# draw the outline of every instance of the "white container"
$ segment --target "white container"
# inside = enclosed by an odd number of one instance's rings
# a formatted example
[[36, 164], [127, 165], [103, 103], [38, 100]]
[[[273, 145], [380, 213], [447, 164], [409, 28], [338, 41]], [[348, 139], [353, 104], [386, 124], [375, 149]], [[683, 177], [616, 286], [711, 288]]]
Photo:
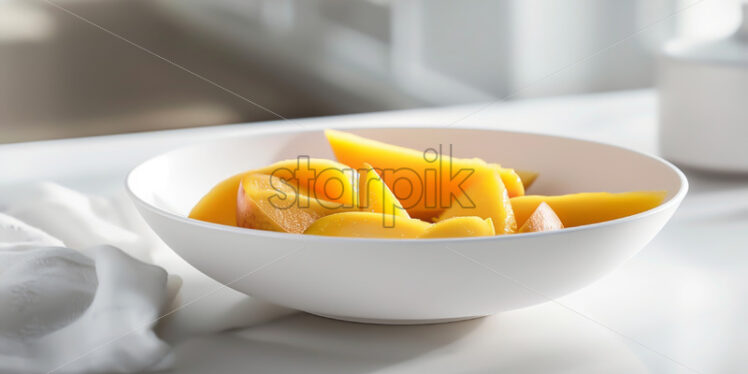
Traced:
[[722, 39], [705, 42], [674, 41], [668, 44], [661, 55], [659, 63], [660, 146], [663, 156], [681, 165], [724, 172], [748, 173], [748, 3], [742, 3], [743, 22], [734, 34]]
[[[473, 156], [539, 172], [541, 176], [533, 186], [533, 192], [543, 194], [600, 191], [665, 190], [668, 194], [665, 201], [656, 208], [625, 218], [549, 232], [470, 238], [426, 239], [372, 239], [290, 234], [219, 225], [187, 218], [188, 211], [215, 183], [236, 173], [300, 155], [328, 158], [334, 157], [320, 127], [303, 129], [293, 125], [278, 124], [269, 129], [175, 150], [151, 159], [131, 171], [126, 186], [136, 206], [151, 228], [182, 258], [210, 277], [237, 290], [270, 302], [320, 315], [352, 321], [397, 324], [433, 323], [471, 318], [519, 308], [554, 299], [584, 287], [619, 267], [646, 245], [669, 220], [688, 191], [688, 183], [683, 173], [665, 160], [610, 145], [546, 135], [493, 130], [445, 128], [376, 128], [352, 130], [358, 135], [422, 150], [440, 144], [453, 144], [456, 155]], [[543, 152], [526, 152], [537, 148]]]

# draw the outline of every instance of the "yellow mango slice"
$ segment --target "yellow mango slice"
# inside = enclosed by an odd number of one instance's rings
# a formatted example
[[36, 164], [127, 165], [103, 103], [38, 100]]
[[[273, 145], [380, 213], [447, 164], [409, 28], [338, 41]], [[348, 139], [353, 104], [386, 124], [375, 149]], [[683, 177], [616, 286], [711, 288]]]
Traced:
[[496, 235], [515, 233], [517, 228], [517, 224], [509, 197], [497, 170], [487, 167], [475, 171], [476, 182], [466, 189], [464, 194], [458, 197], [451, 207], [443, 212], [437, 220], [442, 221], [452, 217], [475, 216], [482, 218], [492, 218]]
[[562, 221], [565, 227], [573, 227], [616, 219], [639, 213], [653, 208], [661, 204], [666, 195], [666, 191], [634, 191], [636, 192], [612, 193], [603, 192], [568, 194], [569, 195], [550, 196], [530, 195], [511, 198], [511, 204], [515, 214], [517, 222], [524, 223], [541, 202], [546, 202]]
[[247, 173], [242, 173], [233, 176], [222, 181], [210, 190], [193, 208], [187, 217], [194, 219], [224, 225], [237, 226], [236, 221], [237, 191], [242, 179]]
[[359, 208], [364, 211], [384, 214], [387, 221], [394, 221], [395, 217], [401, 217], [410, 218], [407, 212], [377, 173], [369, 164], [364, 163], [364, 169], [360, 170], [359, 185]]
[[423, 234], [430, 224], [420, 220], [401, 217], [394, 221], [394, 224], [389, 226], [385, 224], [385, 217], [382, 213], [362, 212], [345, 212], [325, 216], [314, 222], [303, 234], [330, 236], [374, 238], [394, 238], [401, 239], [416, 238]]
[[499, 164], [491, 163], [489, 165], [497, 169], [504, 185], [507, 190], [508, 195], [511, 197], [517, 196], [521, 196], [525, 195], [525, 186], [523, 181], [521, 177], [518, 172], [514, 169], [508, 168], [502, 168]]
[[347, 207], [355, 207], [358, 195], [355, 183], [355, 174], [353, 169], [345, 165], [331, 160], [314, 158], [300, 157], [299, 158], [281, 161], [260, 169], [255, 170], [251, 173], [268, 174], [286, 181], [300, 188], [300, 191], [308, 191], [307, 195], [326, 201], [337, 202]]
[[493, 222], [491, 218], [483, 219], [479, 217], [471, 216], [473, 217], [455, 217], [449, 218], [431, 225], [419, 238], [444, 238], [467, 237], [492, 236], [496, 234]]
[[[363, 168], [364, 163], [368, 163], [378, 170], [382, 170], [381, 177], [411, 216], [425, 219], [435, 217], [447, 207], [451, 205], [452, 200], [473, 182], [471, 172], [487, 165], [484, 161], [476, 158], [471, 159], [455, 158], [430, 152], [411, 149], [364, 138], [353, 134], [334, 130], [326, 130], [325, 134], [338, 161], [358, 170]], [[518, 175], [512, 169], [500, 169], [502, 176], [507, 178], [507, 184], [512, 186], [512, 196], [524, 195], [524, 188]]]
[[314, 198], [308, 198], [302, 194], [298, 193], [297, 189], [281, 179], [269, 175], [259, 174], [251, 174], [242, 178], [237, 194], [237, 225], [241, 227], [282, 232], [297, 233], [302, 233], [316, 220], [327, 215], [342, 212], [352, 208], [345, 208], [338, 204], [335, 208], [331, 202], [324, 202]]
[[[531, 171], [523, 170], [516, 170], [515, 172], [519, 177], [523, 185], [523, 189], [526, 191], [534, 182], [538, 178], [539, 173]], [[513, 195], [516, 196], [520, 196], [524, 195], [524, 193], [520, 195]], [[509, 196], [513, 197], [512, 195]]]
[[309, 159], [300, 158], [282, 161], [266, 167], [237, 174], [220, 182], [207, 193], [193, 208], [189, 214], [189, 218], [225, 225], [237, 226], [236, 218], [237, 192], [242, 178], [251, 174], [265, 174], [272, 175], [287, 181], [298, 188], [304, 194], [303, 198], [310, 199], [317, 196], [320, 201], [339, 203], [331, 205], [337, 206], [341, 204], [345, 207], [356, 207], [358, 195], [357, 189], [352, 179], [354, 173], [346, 165], [330, 160], [313, 158]]
[[547, 203], [541, 202], [535, 210], [520, 228], [519, 233], [537, 232], [557, 230], [564, 228], [563, 224], [561, 220]]

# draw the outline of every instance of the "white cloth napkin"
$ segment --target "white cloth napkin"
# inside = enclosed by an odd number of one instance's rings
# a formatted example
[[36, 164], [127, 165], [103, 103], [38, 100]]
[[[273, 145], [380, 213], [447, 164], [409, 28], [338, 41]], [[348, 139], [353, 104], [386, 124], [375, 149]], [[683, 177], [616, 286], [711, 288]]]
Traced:
[[[200, 273], [177, 256], [152, 233], [123, 194], [110, 198], [88, 196], [55, 184], [43, 183], [1, 192], [0, 200], [0, 372], [132, 372], [168, 368], [170, 364], [169, 345], [198, 334], [217, 332], [232, 328], [248, 326], [289, 314], [291, 310], [261, 302], [225, 287]], [[161, 338], [154, 333], [156, 323]]]

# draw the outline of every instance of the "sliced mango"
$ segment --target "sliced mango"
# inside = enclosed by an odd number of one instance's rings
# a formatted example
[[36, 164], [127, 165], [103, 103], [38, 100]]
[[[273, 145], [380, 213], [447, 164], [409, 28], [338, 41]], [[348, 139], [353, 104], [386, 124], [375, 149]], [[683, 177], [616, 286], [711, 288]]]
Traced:
[[554, 196], [529, 195], [511, 198], [511, 203], [517, 222], [524, 224], [541, 202], [545, 202], [550, 206], [560, 219], [565, 227], [573, 227], [616, 219], [639, 213], [653, 208], [661, 204], [666, 195], [666, 191], [634, 191], [636, 192], [612, 193], [603, 192], [589, 193], [582, 193]]
[[489, 167], [485, 167], [475, 172], [476, 182], [466, 189], [464, 194], [458, 197], [451, 207], [445, 211], [439, 216], [438, 221], [442, 221], [452, 217], [475, 216], [482, 218], [491, 218], [497, 235], [514, 233], [517, 229], [517, 224], [509, 197], [497, 170]]
[[[539, 173], [531, 171], [523, 170], [515, 170], [520, 179], [523, 185], [523, 189], [526, 191], [534, 182], [538, 178]], [[522, 196], [520, 195], [514, 195], [517, 196]]]
[[[382, 170], [381, 177], [411, 216], [425, 219], [435, 217], [442, 211], [473, 182], [471, 172], [488, 165], [479, 159], [452, 158], [447, 155], [441, 155], [431, 152], [411, 149], [364, 138], [353, 134], [334, 130], [326, 130], [325, 133], [337, 160], [357, 170], [362, 169], [365, 162], [370, 164], [378, 170]], [[507, 184], [512, 186], [512, 196], [520, 196], [524, 194], [524, 188], [518, 175], [512, 169], [500, 169], [502, 176], [507, 178]]]
[[401, 217], [394, 221], [392, 225], [386, 225], [384, 214], [369, 212], [345, 212], [326, 216], [314, 222], [303, 234], [330, 236], [376, 238], [396, 238], [401, 239], [416, 238], [423, 234], [430, 224], [421, 220]]
[[208, 192], [193, 208], [188, 216], [190, 218], [213, 223], [233, 226], [237, 225], [236, 221], [237, 193], [241, 180], [247, 173], [240, 173], [224, 180], [219, 183]]
[[557, 230], [564, 228], [563, 223], [550, 206], [546, 202], [541, 202], [535, 210], [520, 228], [518, 232], [522, 233], [537, 232]]
[[308, 197], [298, 192], [296, 188], [279, 178], [262, 174], [251, 174], [243, 177], [237, 192], [237, 225], [241, 227], [291, 233], [302, 233], [316, 220], [327, 215], [346, 211], [354, 208], [346, 208], [339, 205], [333, 208], [331, 203]]
[[497, 169], [501, 178], [501, 179], [504, 184], [508, 194], [511, 197], [517, 196], [521, 196], [525, 195], [525, 185], [519, 173], [515, 169], [507, 168], [503, 168], [498, 164], [493, 163], [489, 165]]
[[483, 219], [479, 217], [472, 216], [468, 217], [455, 217], [449, 218], [431, 225], [419, 238], [444, 238], [467, 237], [492, 236], [496, 234], [493, 222], [491, 218]]
[[193, 208], [189, 214], [189, 218], [220, 224], [236, 226], [237, 191], [241, 181], [246, 176], [252, 174], [268, 174], [282, 179], [297, 187], [303, 194], [302, 198], [310, 199], [316, 197], [321, 202], [333, 202], [332, 207], [356, 207], [358, 195], [356, 186], [353, 182], [354, 173], [349, 167], [335, 161], [323, 159], [310, 159], [300, 158], [289, 160], [281, 161], [266, 167], [237, 174], [220, 182], [207, 193]]
[[385, 220], [390, 222], [395, 220], [395, 217], [399, 217], [410, 218], [407, 212], [371, 165], [364, 163], [364, 168], [360, 170], [359, 185], [359, 208], [364, 211], [385, 214]]
[[354, 170], [347, 166], [331, 160], [305, 157], [294, 159], [284, 160], [263, 168], [255, 170], [251, 173], [268, 174], [286, 181], [300, 188], [301, 191], [308, 191], [307, 195], [325, 201], [337, 202], [347, 207], [354, 207], [357, 202], [358, 193], [356, 187]]

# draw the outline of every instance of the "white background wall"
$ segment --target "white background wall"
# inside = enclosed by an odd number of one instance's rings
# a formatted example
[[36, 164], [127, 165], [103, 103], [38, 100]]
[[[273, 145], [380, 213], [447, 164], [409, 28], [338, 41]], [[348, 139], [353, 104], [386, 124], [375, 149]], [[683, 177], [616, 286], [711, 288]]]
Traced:
[[[662, 43], [676, 35], [699, 38], [714, 37], [732, 31], [738, 20], [738, 0], [60, 0], [56, 2], [95, 23], [220, 85], [289, 118], [524, 98], [648, 87], [655, 81], [655, 56]], [[46, 3], [23, 0], [0, 0], [0, 142], [266, 120], [276, 117], [86, 23]]]
[[[438, 105], [507, 98], [511, 99], [645, 87], [653, 84], [654, 56], [662, 42], [679, 35], [703, 37], [718, 35], [735, 27], [739, 0], [394, 0], [361, 0], [349, 1], [327, 0], [220, 0], [207, 3], [200, 0], [173, 0], [170, 7], [196, 25], [203, 25], [220, 37], [232, 34], [243, 37], [225, 38], [254, 51], [252, 38], [268, 38], [270, 33], [276, 34], [275, 42], [264, 45], [269, 49], [283, 49], [299, 40], [321, 53], [313, 59], [325, 67], [310, 70], [328, 69], [328, 78], [335, 83], [362, 92], [370, 92], [370, 99], [386, 102], [396, 93], [408, 95], [417, 102]], [[254, 21], [215, 24], [214, 14], [221, 8]], [[243, 35], [248, 22], [265, 23], [267, 33]], [[347, 82], [349, 70], [370, 76], [374, 82], [363, 79]], [[336, 12], [323, 11], [334, 8], [343, 9]]]

